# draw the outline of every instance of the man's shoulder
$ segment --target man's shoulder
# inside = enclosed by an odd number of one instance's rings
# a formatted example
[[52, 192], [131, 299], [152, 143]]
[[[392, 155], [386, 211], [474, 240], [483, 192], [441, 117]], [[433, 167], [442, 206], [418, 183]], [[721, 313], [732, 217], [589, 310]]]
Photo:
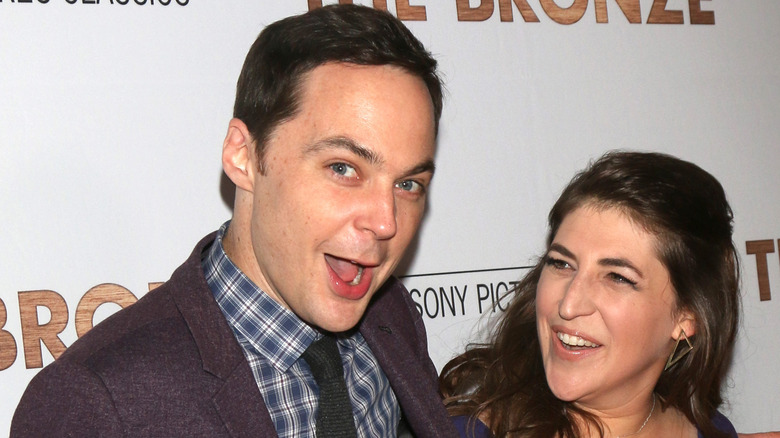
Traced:
[[137, 302], [115, 313], [94, 327], [67, 349], [59, 359], [87, 365], [102, 362], [99, 358], [109, 355], [129, 355], [132, 359], [143, 355], [142, 351], [152, 352], [177, 348], [178, 344], [185, 343], [190, 336], [188, 318], [194, 319], [181, 310], [182, 303], [191, 308], [195, 306], [207, 307], [211, 299], [200, 266], [198, 254], [210, 241], [211, 235], [201, 241], [185, 262], [175, 270], [169, 280], [140, 298]]
[[[12, 437], [43, 436], [55, 430], [67, 431], [74, 436], [118, 436], [122, 434], [122, 403], [131, 398], [144, 398], [144, 387], [148, 387], [150, 377], [160, 373], [165, 361], [160, 359], [178, 354], [189, 342], [182, 336], [184, 324], [173, 312], [174, 306], [165, 290], [159, 288], [148, 294], [136, 303], [118, 312], [96, 326], [71, 345], [60, 357], [43, 369], [32, 379], [17, 408], [12, 424]], [[141, 402], [133, 406], [142, 406]]]
[[85, 380], [93, 380], [100, 386], [122, 375], [139, 377], [155, 372], [155, 362], [159, 362], [161, 357], [181, 354], [182, 350], [189, 344], [186, 324], [177, 313], [175, 307], [165, 289], [161, 287], [149, 293], [133, 305], [121, 310], [97, 325], [77, 340], [59, 357], [36, 375], [30, 387], [37, 385], [51, 388], [55, 386], [66, 388], [73, 385], [79, 386], [84, 385]]
[[[138, 431], [191, 430], [198, 424], [205, 430], [221, 431], [223, 426], [210, 402], [220, 383], [206, 366], [228, 376], [238, 360], [243, 358], [227, 326], [202, 277], [197, 249], [191, 257], [175, 272], [170, 280], [147, 294], [134, 304], [121, 310], [94, 327], [73, 344], [54, 362], [39, 372], [30, 383], [17, 409], [12, 426], [13, 436], [44, 436], [46, 430], [93, 431], [83, 436], [117, 436], [119, 429]], [[182, 423], [172, 427], [172, 418]], [[252, 378], [247, 366], [245, 374]], [[149, 432], [150, 437], [161, 434]], [[78, 431], [72, 436], [82, 436]]]

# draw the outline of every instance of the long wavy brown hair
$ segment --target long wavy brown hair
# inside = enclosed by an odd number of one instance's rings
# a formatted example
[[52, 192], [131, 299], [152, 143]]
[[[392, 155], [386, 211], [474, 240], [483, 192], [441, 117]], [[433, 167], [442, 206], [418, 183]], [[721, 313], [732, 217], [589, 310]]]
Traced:
[[[687, 310], [695, 316], [696, 334], [690, 338], [696, 348], [662, 375], [654, 388], [664, 408], [671, 406], [678, 410], [708, 438], [726, 436], [714, 428], [710, 419], [722, 402], [722, 383], [730, 365], [740, 314], [738, 257], [732, 241], [733, 215], [722, 186], [714, 177], [696, 165], [665, 154], [613, 151], [603, 156], [574, 177], [562, 193], [549, 214], [548, 248], [565, 216], [581, 206], [587, 205], [599, 208], [617, 208], [657, 237], [658, 258], [668, 270], [677, 298], [677, 308]], [[536, 289], [543, 267], [542, 259], [511, 292], [513, 301], [496, 325], [488, 342], [469, 345], [467, 351], [453, 359], [444, 367], [440, 379], [440, 388], [450, 414], [485, 419], [496, 437], [578, 437], [590, 430], [605, 431], [598, 418], [578, 408], [574, 404], [557, 399], [547, 385], [536, 327]]]

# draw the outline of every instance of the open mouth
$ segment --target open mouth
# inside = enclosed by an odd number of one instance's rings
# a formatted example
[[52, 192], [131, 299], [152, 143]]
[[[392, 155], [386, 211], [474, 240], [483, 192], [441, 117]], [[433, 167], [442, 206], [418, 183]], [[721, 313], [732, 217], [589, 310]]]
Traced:
[[342, 280], [345, 284], [353, 286], [360, 284], [365, 267], [353, 261], [326, 254], [325, 257], [327, 263], [340, 280]]
[[585, 349], [596, 348], [601, 345], [596, 344], [578, 336], [566, 334], [561, 332], [557, 332], [556, 334], [558, 338], [561, 342], [564, 348], [571, 350], [580, 350]]

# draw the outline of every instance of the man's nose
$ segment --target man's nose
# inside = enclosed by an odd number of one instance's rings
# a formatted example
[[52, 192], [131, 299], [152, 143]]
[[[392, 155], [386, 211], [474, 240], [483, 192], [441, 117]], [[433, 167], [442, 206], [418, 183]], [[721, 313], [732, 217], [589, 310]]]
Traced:
[[356, 225], [361, 229], [371, 232], [380, 240], [384, 240], [392, 238], [397, 233], [396, 205], [394, 188], [390, 187], [389, 189], [383, 188], [368, 191], [361, 214]]

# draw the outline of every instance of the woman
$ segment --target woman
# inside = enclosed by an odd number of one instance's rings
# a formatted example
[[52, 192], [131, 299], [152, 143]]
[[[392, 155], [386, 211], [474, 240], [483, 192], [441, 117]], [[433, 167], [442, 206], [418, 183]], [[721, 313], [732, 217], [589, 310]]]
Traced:
[[571, 180], [550, 212], [546, 254], [515, 289], [512, 304], [499, 321], [491, 343], [473, 346], [444, 367], [440, 381], [447, 407], [465, 436], [578, 437], [697, 437], [736, 437], [733, 427], [717, 410], [722, 401], [721, 386], [731, 358], [739, 317], [739, 264], [732, 240], [732, 212], [719, 181], [698, 166], [667, 155], [652, 153], [609, 152]]

